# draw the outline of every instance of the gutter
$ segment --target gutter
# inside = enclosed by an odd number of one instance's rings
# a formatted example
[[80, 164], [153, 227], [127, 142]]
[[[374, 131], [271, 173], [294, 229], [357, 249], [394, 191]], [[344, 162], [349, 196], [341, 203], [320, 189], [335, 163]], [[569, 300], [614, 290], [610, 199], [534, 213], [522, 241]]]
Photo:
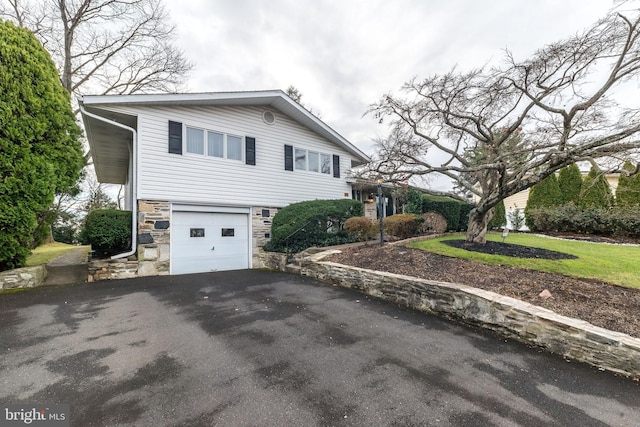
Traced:
[[129, 147], [129, 153], [131, 157], [131, 172], [130, 176], [131, 180], [132, 214], [131, 232], [132, 232], [131, 248], [129, 251], [111, 256], [111, 259], [116, 259], [125, 258], [135, 254], [137, 243], [137, 131], [133, 128], [117, 122], [86, 111], [83, 106], [82, 102], [79, 102], [80, 111], [84, 115], [95, 119], [129, 131], [132, 133], [132, 147]]

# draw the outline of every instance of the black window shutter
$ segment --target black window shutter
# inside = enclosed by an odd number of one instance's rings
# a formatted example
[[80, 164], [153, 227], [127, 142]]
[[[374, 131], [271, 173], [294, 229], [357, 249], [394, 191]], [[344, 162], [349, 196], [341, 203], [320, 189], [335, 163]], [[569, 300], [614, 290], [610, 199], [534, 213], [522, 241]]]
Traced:
[[256, 141], [254, 137], [245, 137], [245, 151], [246, 157], [245, 155], [247, 165], [256, 165]]
[[179, 122], [169, 121], [168, 144], [168, 152], [175, 154], [182, 154], [182, 123]]
[[337, 155], [333, 155], [333, 176], [336, 178], [340, 178], [340, 157]]
[[284, 148], [285, 170], [289, 171], [293, 171], [293, 147], [289, 145], [285, 145]]

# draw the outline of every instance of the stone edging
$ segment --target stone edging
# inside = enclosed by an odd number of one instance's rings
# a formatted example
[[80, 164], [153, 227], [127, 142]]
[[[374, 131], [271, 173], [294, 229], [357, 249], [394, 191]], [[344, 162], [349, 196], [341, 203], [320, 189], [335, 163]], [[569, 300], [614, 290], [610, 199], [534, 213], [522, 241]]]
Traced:
[[39, 286], [42, 284], [47, 275], [47, 270], [45, 265], [38, 265], [36, 266], [26, 267], [0, 272], [0, 290], [19, 288], [31, 288]]
[[492, 292], [459, 284], [433, 281], [396, 274], [370, 270], [325, 261], [321, 259], [340, 251], [330, 250], [298, 259], [300, 268], [292, 271], [335, 285], [345, 287], [410, 308], [451, 318], [492, 330], [526, 343], [542, 347], [553, 353], [590, 364], [602, 369], [635, 377], [640, 377], [640, 339], [595, 326], [585, 321], [560, 315], [550, 310]]

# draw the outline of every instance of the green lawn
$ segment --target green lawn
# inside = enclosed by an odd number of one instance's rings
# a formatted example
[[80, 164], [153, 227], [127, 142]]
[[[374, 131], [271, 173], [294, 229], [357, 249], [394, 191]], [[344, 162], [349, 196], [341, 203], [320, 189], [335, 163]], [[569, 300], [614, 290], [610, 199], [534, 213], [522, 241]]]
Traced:
[[[513, 266], [585, 278], [594, 278], [629, 287], [640, 288], [640, 246], [613, 245], [609, 244], [547, 238], [523, 233], [510, 233], [504, 242], [540, 248], [576, 255], [579, 259], [567, 260], [557, 260], [527, 259], [485, 254], [454, 248], [441, 243], [441, 240], [464, 239], [464, 235], [460, 234], [448, 235], [444, 237], [411, 243], [408, 246], [443, 255], [461, 258], [483, 263]], [[487, 240], [502, 241], [501, 233], [488, 233]]]
[[[72, 250], [79, 248], [78, 246], [55, 242], [56, 243], [46, 244], [42, 245], [32, 251], [31, 255], [27, 258], [26, 265], [31, 266], [45, 264], [54, 259]], [[89, 252], [89, 246], [84, 246]]]

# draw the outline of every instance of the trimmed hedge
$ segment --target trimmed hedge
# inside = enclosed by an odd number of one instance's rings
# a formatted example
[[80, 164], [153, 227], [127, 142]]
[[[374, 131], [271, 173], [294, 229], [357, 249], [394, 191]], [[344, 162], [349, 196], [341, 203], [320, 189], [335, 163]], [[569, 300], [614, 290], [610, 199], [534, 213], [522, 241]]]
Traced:
[[131, 241], [131, 229], [132, 211], [110, 210], [94, 210], [87, 215], [86, 222], [83, 234], [87, 241], [98, 256], [104, 257], [120, 253], [130, 249]]
[[590, 234], [635, 237], [640, 237], [640, 206], [604, 208], [582, 208], [571, 203], [558, 207], [548, 207], [532, 209], [530, 213], [535, 229], [544, 232], [572, 232], [584, 234]]
[[265, 250], [277, 252], [298, 252], [313, 246], [327, 246], [345, 243], [354, 241], [343, 228], [345, 221], [349, 218], [363, 215], [363, 206], [361, 202], [350, 199], [340, 199], [336, 200], [314, 200], [295, 203], [280, 209], [274, 217], [271, 230], [271, 240], [264, 246]]

